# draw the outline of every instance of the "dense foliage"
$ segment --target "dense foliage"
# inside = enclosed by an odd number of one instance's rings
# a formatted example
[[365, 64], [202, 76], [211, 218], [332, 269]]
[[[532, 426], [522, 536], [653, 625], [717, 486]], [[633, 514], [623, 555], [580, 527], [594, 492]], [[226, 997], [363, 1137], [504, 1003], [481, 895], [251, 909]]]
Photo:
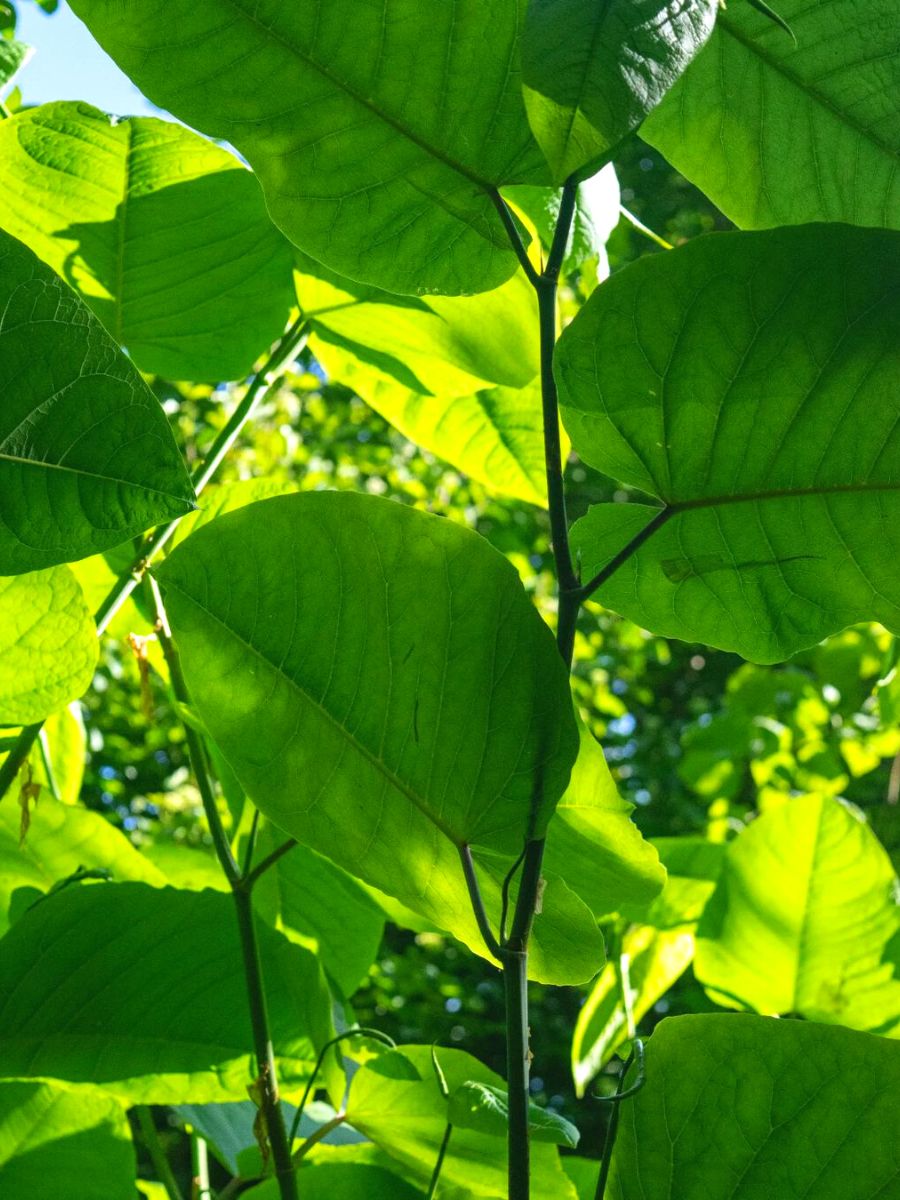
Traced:
[[72, 8], [162, 115], [113, 117], [82, 101], [31, 105], [14, 4], [0, 2], [0, 380], [0, 1196], [35, 1200], [297, 1200], [562, 1200], [886, 1200], [900, 1195], [900, 886], [900, 533], [900, 67], [893, 0], [731, 0], [482, 0], [478, 1], [72, 0]]

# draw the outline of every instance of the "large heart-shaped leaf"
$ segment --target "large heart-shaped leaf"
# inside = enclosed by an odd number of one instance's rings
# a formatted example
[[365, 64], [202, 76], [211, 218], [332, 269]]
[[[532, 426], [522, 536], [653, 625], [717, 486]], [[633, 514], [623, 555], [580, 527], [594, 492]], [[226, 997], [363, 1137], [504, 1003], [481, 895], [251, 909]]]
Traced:
[[793, 31], [794, 39], [761, 11], [764, 6], [737, 1], [720, 11], [711, 40], [640, 132], [739, 225], [751, 229], [824, 220], [900, 228], [900, 118], [896, 99], [900, 86], [900, 45], [896, 36], [897, 14], [893, 0], [780, 0], [772, 6]]
[[[709, 643], [763, 663], [782, 659], [849, 624], [870, 618], [900, 628], [900, 419], [900, 234], [841, 226], [804, 226], [768, 232], [711, 235], [671, 253], [644, 258], [599, 288], [562, 336], [556, 365], [565, 422], [579, 455], [604, 472], [664, 500], [665, 510], [634, 504], [596, 506], [575, 526], [585, 581], [610, 565], [619, 566], [598, 591], [602, 602], [657, 633]], [[624, 563], [616, 557], [629, 543], [635, 552]]]
[[0, 225], [28, 245], [75, 288], [142, 370], [176, 379], [230, 380], [245, 376], [256, 358], [282, 333], [291, 309], [291, 248], [268, 218], [259, 184], [233, 155], [178, 125], [147, 117], [116, 122], [84, 103], [60, 102], [25, 111], [0, 125], [0, 169], [7, 184], [0, 195]]
[[865, 823], [842, 803], [831, 798], [808, 796], [788, 801], [758, 818], [728, 846], [718, 887], [707, 906], [697, 931], [696, 977], [724, 1003], [751, 1007], [763, 1013], [798, 1013], [808, 1018], [896, 1036], [900, 1031], [900, 910], [896, 897], [898, 884], [889, 856]]
[[886, 1200], [896, 1192], [898, 1179], [897, 1146], [900, 1135], [900, 1109], [895, 1100], [900, 1071], [900, 1046], [871, 1035], [796, 1021], [779, 1021], [756, 1016], [715, 1014], [678, 1017], [661, 1022], [646, 1049], [646, 1083], [622, 1114], [607, 1193], [611, 1200], [799, 1200]]
[[0, 1081], [0, 1192], [6, 1200], [34, 1200], [38, 1197], [78, 1196], [78, 1200], [131, 1200], [135, 1195], [135, 1157], [125, 1113], [118, 1100], [96, 1088], [27, 1080], [7, 1079]]
[[[353, 1078], [347, 1108], [348, 1121], [404, 1167], [421, 1186], [427, 1185], [446, 1128], [451, 1107], [439, 1089], [433, 1072], [431, 1047], [407, 1045], [382, 1055], [360, 1069]], [[463, 1127], [453, 1128], [441, 1173], [442, 1187], [470, 1196], [502, 1197], [507, 1195], [506, 1162], [495, 1133]], [[555, 1145], [535, 1141], [531, 1147], [531, 1193], [535, 1200], [571, 1200], [574, 1191], [562, 1171]], [[437, 1051], [440, 1065], [451, 1095], [467, 1083], [482, 1084], [503, 1091], [503, 1080], [470, 1055], [459, 1050], [442, 1048]]]
[[236, 145], [258, 173], [274, 220], [300, 248], [347, 276], [398, 292], [467, 293], [496, 287], [515, 272], [518, 263], [494, 204], [497, 190], [503, 184], [549, 182], [542, 156], [527, 124], [518, 69], [518, 36], [527, 0], [464, 0], [454, 5], [423, 5], [417, 0], [347, 0], [338, 7], [302, 0], [286, 6], [278, 0], [132, 0], [77, 0], [72, 7], [116, 61], [152, 100], [203, 132]]
[[[0, 943], [0, 1051], [6, 1074], [94, 1082], [130, 1102], [165, 1103], [246, 1098], [246, 1086], [254, 1077], [250, 1020], [235, 915], [230, 898], [210, 891], [189, 892], [137, 883], [97, 883], [71, 887], [40, 901], [17, 921]], [[332, 1034], [329, 996], [315, 955], [262, 925], [257, 929], [272, 1033], [282, 1085], [296, 1089], [307, 1075], [319, 1049]]]
[[560, 0], [530, 0], [522, 47], [522, 66], [525, 102], [532, 128], [552, 168], [555, 182], [561, 183], [612, 149], [639, 125], [677, 79], [712, 32], [717, 5], [713, 0]]
[[89, 687], [98, 658], [99, 646], [95, 625], [76, 579], [66, 566], [59, 566], [12, 577], [0, 577], [0, 724], [17, 725], [39, 722], [60, 706], [80, 697]]
[[5, 398], [0, 423], [0, 491], [4, 497], [0, 530], [0, 574], [20, 573], [83, 557], [115, 545], [157, 523], [187, 513], [193, 506], [193, 490], [160, 406], [135, 369], [80, 299], [25, 246], [0, 230], [0, 390]]
[[[577, 734], [566, 674], [549, 632], [533, 608], [512, 566], [479, 536], [448, 521], [383, 500], [349, 493], [309, 493], [266, 500], [227, 515], [188, 538], [158, 571], [196, 709], [248, 793], [261, 810], [288, 833], [478, 948], [482, 946], [465, 892], [458, 854], [466, 844], [483, 853], [500, 880], [528, 837], [542, 837], [577, 753]], [[588, 908], [561, 883], [547, 891], [581, 927], [578, 938], [556, 937], [550, 902], [537, 925], [562, 951], [564, 960], [543, 966], [557, 978], [590, 977], [602, 961], [601, 945]], [[485, 874], [489, 906], [499, 916], [500, 886]], [[534, 969], [542, 971], [539, 947]]]

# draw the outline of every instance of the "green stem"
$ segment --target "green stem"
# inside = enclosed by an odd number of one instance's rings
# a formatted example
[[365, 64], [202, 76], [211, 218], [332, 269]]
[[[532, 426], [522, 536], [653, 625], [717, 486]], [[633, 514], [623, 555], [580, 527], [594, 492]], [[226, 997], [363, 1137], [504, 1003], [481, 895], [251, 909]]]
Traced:
[[292, 837], [280, 845], [256, 865], [249, 873], [245, 871], [244, 885], [248, 888], [252, 888], [256, 881], [282, 857], [298, 844]]
[[509, 1114], [508, 1151], [508, 1200], [530, 1200], [530, 1154], [528, 1116], [530, 1056], [528, 1032], [527, 951], [503, 949], [502, 953], [506, 1014], [507, 1064], [507, 1079]]
[[[201, 737], [188, 721], [183, 723], [189, 755], [218, 859], [231, 888], [236, 913], [257, 1069], [259, 1100], [271, 1149], [281, 1200], [297, 1200], [297, 1186], [278, 1089], [262, 973], [252, 906], [252, 884], [242, 876], [233, 854], [220, 817]], [[190, 699], [158, 586], [152, 576], [148, 576], [157, 616], [157, 633], [169, 670], [173, 694], [182, 705], [190, 705]]]
[[170, 1200], [183, 1200], [183, 1195], [175, 1178], [170, 1164], [161, 1144], [152, 1114], [146, 1105], [137, 1105], [134, 1110], [141, 1135], [155, 1171]]
[[340, 1112], [328, 1121], [322, 1124], [302, 1145], [294, 1157], [294, 1162], [297, 1163], [311, 1151], [315, 1145], [324, 1140], [331, 1131], [341, 1125], [346, 1119], [346, 1113]]
[[433, 1172], [428, 1187], [426, 1195], [426, 1200], [434, 1200], [435, 1195], [448, 1145], [452, 1132], [452, 1125], [448, 1123], [446, 1126]]
[[[246, 423], [275, 382], [277, 375], [302, 349], [308, 334], [302, 313], [288, 329], [250, 382], [241, 400], [213, 443], [208, 456], [191, 478], [195, 493], [199, 495], [216, 471]], [[98, 637], [106, 630], [118, 611], [140, 583], [148, 567], [171, 538], [181, 519], [177, 518], [155, 530], [144, 543], [140, 552], [126, 572], [121, 575], [95, 614]], [[29, 753], [42, 727], [42, 723], [22, 728], [17, 742], [0, 767], [0, 801], [10, 788]]]
[[206, 1140], [197, 1134], [193, 1134], [191, 1140], [193, 1173], [196, 1184], [196, 1200], [212, 1200], [212, 1193], [209, 1172], [208, 1149]]
[[292, 1148], [298, 1134], [305, 1106], [313, 1090], [316, 1079], [321, 1068], [328, 1050], [337, 1045], [342, 1041], [354, 1037], [362, 1036], [378, 1041], [392, 1049], [396, 1047], [396, 1043], [387, 1035], [378, 1030], [365, 1027], [360, 1027], [343, 1031], [327, 1041], [321, 1049], [294, 1116], [288, 1137], [288, 1145]]

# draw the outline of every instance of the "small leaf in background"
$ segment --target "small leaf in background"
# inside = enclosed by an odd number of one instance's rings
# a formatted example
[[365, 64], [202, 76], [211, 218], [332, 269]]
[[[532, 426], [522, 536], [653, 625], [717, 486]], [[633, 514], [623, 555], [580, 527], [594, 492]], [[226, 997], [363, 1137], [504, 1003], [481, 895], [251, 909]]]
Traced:
[[596, 593], [601, 602], [656, 633], [735, 651], [756, 662], [777, 662], [856, 621], [875, 619], [900, 629], [900, 590], [895, 566], [900, 550], [900, 411], [896, 383], [900, 357], [900, 233], [833, 225], [789, 228], [766, 232], [714, 234], [632, 264], [595, 292], [561, 336], [555, 361], [564, 421], [578, 455], [606, 474], [663, 500], [669, 514], [639, 503], [596, 505], [573, 528], [585, 581], [602, 569], [637, 535], [645, 541]]
[[66, 566], [58, 566], [11, 577], [0, 577], [0, 724], [25, 725], [39, 722], [60, 706], [80, 697], [90, 685], [99, 653], [99, 645], [94, 623], [76, 579]]
[[0, 574], [17, 574], [84, 557], [110, 547], [162, 521], [182, 515], [193, 508], [193, 489], [160, 405], [134, 368], [78, 297], [24, 245], [0, 231], [0, 386], [5, 398], [0, 424], [0, 487], [4, 496], [4, 517], [0, 535]]
[[[274, 221], [297, 246], [341, 274], [399, 293], [467, 294], [499, 287], [519, 266], [492, 198], [500, 186], [515, 183], [549, 183], [546, 165], [529, 129], [521, 92], [517, 48], [523, 3], [465, 0], [463, 7], [370, 4], [357, 0], [324, 9], [313, 0], [267, 6], [264, 18], [241, 6], [224, 18], [218, 0], [130, 0], [125, 5], [101, 0], [76, 0], [72, 7], [102, 45], [150, 99], [209, 136], [231, 142], [258, 174]], [[415, 79], [414, 104], [408, 86]]]
[[124, 1109], [115, 1098], [95, 1087], [32, 1080], [4, 1079], [0, 1081], [0, 1192], [5, 1200], [34, 1200], [77, 1195], [78, 1200], [132, 1200], [135, 1193], [135, 1154]]
[[896, 1191], [900, 1112], [896, 1099], [900, 1045], [882, 1038], [839, 1028], [746, 1015], [713, 1014], [676, 1017], [661, 1022], [646, 1047], [644, 1087], [622, 1110], [608, 1193], [610, 1200], [723, 1200], [792, 1200], [807, 1197], [817, 1200], [886, 1200]]
[[794, 32], [794, 41], [756, 5], [736, 0], [720, 12], [710, 41], [669, 95], [641, 127], [641, 136], [654, 146], [741, 228], [760, 228], [825, 220], [900, 229], [900, 179], [896, 167], [900, 138], [896, 99], [900, 84], [900, 65], [894, 0], [832, 0], [811, 5], [802, 0], [773, 0], [772, 6]]
[[[506, 1139], [509, 1131], [508, 1093], [499, 1087], [475, 1081], [465, 1081], [455, 1089], [449, 1097], [448, 1114], [449, 1122], [455, 1129], [464, 1128]], [[529, 1136], [533, 1142], [547, 1142], [573, 1149], [577, 1147], [580, 1135], [575, 1125], [556, 1113], [529, 1103]]]
[[23, 111], [0, 125], [0, 169], [7, 184], [0, 196], [0, 226], [21, 240], [77, 290], [120, 346], [124, 346], [141, 370], [175, 379], [219, 381], [242, 378], [283, 331], [292, 308], [291, 247], [270, 221], [257, 180], [233, 155], [179, 125], [149, 117], [115, 120], [82, 102], [58, 102]]
[[787, 800], [756, 819], [727, 847], [720, 881], [698, 927], [695, 973], [709, 991], [727, 1005], [748, 1006], [764, 1013], [798, 1013], [808, 1018], [896, 1036], [900, 1030], [900, 908], [897, 903], [898, 883], [888, 855], [864, 821], [846, 805], [828, 797], [808, 796]]
[[525, 103], [532, 129], [551, 166], [554, 182], [559, 184], [608, 153], [640, 124], [675, 82], [711, 34], [717, 9], [716, 0], [678, 0], [674, 3], [651, 0], [530, 0], [522, 43], [522, 67]]
[[32, 53], [32, 47], [15, 39], [3, 37], [0, 41], [0, 91], [10, 84], [17, 74], [27, 63]]

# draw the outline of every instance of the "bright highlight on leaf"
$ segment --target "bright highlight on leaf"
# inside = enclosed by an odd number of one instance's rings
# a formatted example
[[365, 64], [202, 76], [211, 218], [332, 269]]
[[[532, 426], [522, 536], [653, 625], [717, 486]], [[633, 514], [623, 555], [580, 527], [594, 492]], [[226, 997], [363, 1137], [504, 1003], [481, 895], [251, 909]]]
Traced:
[[297, 246], [342, 274], [400, 293], [468, 293], [493, 289], [513, 274], [518, 265], [492, 198], [499, 187], [515, 183], [549, 183], [543, 158], [528, 128], [519, 78], [517, 40], [526, 0], [463, 0], [455, 5], [424, 6], [416, 0], [349, 0], [338, 7], [305, 0], [286, 6], [278, 0], [236, 0], [224, 10], [218, 0], [77, 0], [73, 7], [104, 47], [150, 98], [199, 130], [235, 144], [259, 176], [274, 220]]
[[75, 289], [142, 370], [176, 379], [220, 381], [242, 378], [285, 327], [292, 306], [290, 246], [270, 222], [258, 183], [233, 155], [175, 124], [151, 118], [133, 118], [116, 122], [88, 104], [61, 102], [27, 110], [0, 124], [0, 170], [7, 184], [0, 195], [0, 226], [24, 242]]
[[900, 917], [897, 879], [887, 853], [861, 818], [835, 799], [808, 796], [789, 800], [758, 818], [728, 846], [719, 883], [698, 928], [696, 975], [724, 1005], [748, 1006], [762, 1013], [797, 1013], [807, 1018], [895, 1036], [900, 1032]]
[[641, 136], [661, 150], [676, 168], [700, 187], [739, 227], [758, 228], [818, 221], [843, 221], [862, 226], [900, 227], [900, 124], [896, 97], [900, 88], [900, 48], [896, 34], [897, 14], [893, 0], [824, 0], [810, 5], [803, 0], [773, 0], [772, 6], [792, 29], [795, 40], [752, 3], [736, 0], [719, 13], [712, 39], [663, 103], [641, 127]]
[[0, 419], [0, 491], [4, 497], [0, 533], [0, 574], [20, 573], [84, 557], [117, 544], [151, 526], [189, 511], [193, 505], [193, 490], [161, 408], [136, 371], [81, 300], [26, 247], [0, 231], [0, 390], [5, 398]]
[[668, 514], [637, 504], [595, 506], [574, 528], [586, 581], [636, 538], [646, 539], [597, 593], [602, 602], [657, 633], [737, 651], [755, 662], [778, 661], [855, 621], [874, 619], [900, 629], [900, 593], [896, 568], [900, 545], [900, 405], [896, 386], [900, 354], [900, 234], [840, 226], [815, 226], [751, 234], [723, 234], [699, 239], [676, 251], [643, 259], [597, 290], [561, 338], [556, 364], [564, 420], [578, 454], [597, 468], [664, 501]]
[[81, 696], [89, 687], [98, 658], [99, 648], [95, 626], [77, 581], [66, 566], [57, 566], [49, 569], [11, 577], [0, 577], [0, 724], [23, 725], [41, 721], [57, 708]]

